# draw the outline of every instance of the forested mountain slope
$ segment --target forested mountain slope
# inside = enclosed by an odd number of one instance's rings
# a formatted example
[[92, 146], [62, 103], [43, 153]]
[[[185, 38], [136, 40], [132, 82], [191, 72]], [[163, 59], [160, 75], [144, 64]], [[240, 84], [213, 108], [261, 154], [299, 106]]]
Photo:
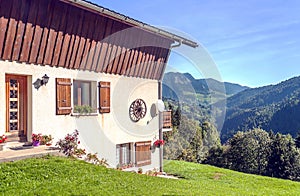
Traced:
[[183, 101], [195, 101], [194, 97], [197, 97], [200, 103], [205, 102], [208, 104], [211, 102], [206, 99], [211, 98], [212, 95], [217, 98], [219, 97], [221, 98], [225, 96], [230, 96], [249, 88], [248, 87], [239, 85], [240, 84], [235, 84], [227, 82], [221, 82], [210, 78], [206, 79], [195, 79], [191, 74], [187, 73], [179, 73], [169, 72], [164, 75], [163, 82], [163, 97], [175, 100], [179, 99]]
[[290, 133], [294, 138], [300, 129], [300, 77], [295, 77], [275, 85], [271, 85], [258, 88], [248, 89], [230, 97], [227, 100], [227, 108], [225, 122], [221, 132], [221, 138], [223, 142], [225, 141], [238, 131], [246, 131], [246, 130], [258, 127], [268, 131], [280, 132], [285, 134]]

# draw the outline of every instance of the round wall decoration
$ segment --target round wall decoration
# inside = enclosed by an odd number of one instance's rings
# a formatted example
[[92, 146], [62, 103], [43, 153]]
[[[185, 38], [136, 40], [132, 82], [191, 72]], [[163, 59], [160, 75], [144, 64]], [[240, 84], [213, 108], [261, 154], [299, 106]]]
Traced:
[[145, 117], [147, 110], [147, 108], [145, 102], [141, 99], [135, 99], [137, 100], [133, 101], [129, 108], [129, 114], [132, 121], [137, 122], [141, 119]]

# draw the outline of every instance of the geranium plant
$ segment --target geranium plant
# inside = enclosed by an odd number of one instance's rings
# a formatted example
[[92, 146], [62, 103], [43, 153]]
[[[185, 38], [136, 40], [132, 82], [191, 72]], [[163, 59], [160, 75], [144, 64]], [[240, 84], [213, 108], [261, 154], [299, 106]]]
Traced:
[[4, 143], [7, 139], [7, 137], [3, 134], [4, 135], [0, 136], [0, 143]]
[[42, 141], [43, 137], [42, 138], [42, 134], [38, 133], [40, 134], [34, 134], [33, 132], [32, 137], [32, 142]]
[[156, 147], [161, 147], [159, 146], [164, 145], [165, 141], [164, 143], [164, 140], [160, 139], [157, 139], [154, 143], [155, 148]]
[[51, 145], [53, 138], [51, 135], [43, 135], [42, 138], [41, 144], [42, 142], [42, 144]]

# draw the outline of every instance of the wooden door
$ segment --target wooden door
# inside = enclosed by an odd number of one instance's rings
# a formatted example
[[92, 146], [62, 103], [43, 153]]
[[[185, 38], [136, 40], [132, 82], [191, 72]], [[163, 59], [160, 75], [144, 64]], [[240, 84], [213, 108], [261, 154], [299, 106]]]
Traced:
[[16, 75], [6, 75], [6, 132], [20, 136], [18, 137], [26, 136], [27, 132], [27, 78], [26, 76]]

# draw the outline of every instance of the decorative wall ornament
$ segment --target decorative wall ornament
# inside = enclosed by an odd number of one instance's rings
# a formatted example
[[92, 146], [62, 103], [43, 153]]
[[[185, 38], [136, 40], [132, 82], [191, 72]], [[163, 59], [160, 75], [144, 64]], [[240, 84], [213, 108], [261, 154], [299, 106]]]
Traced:
[[147, 110], [146, 103], [141, 99], [135, 99], [137, 100], [133, 101], [129, 108], [129, 115], [131, 119], [133, 122], [137, 122], [141, 119], [145, 117]]

